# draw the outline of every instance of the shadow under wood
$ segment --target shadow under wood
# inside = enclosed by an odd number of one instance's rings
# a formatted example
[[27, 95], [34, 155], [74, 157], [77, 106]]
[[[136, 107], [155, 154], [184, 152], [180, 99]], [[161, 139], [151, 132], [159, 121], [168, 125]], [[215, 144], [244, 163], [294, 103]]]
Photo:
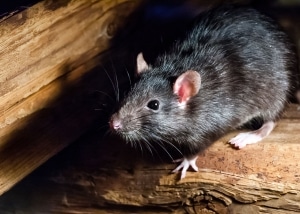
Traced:
[[[166, 20], [165, 17], [157, 17], [153, 20], [149, 19], [149, 14], [145, 17], [143, 16], [144, 12], [149, 13], [147, 6], [140, 9], [116, 35], [115, 39], [111, 40], [111, 50], [91, 60], [97, 61], [99, 65], [95, 68], [87, 73], [74, 84], [69, 84], [68, 79], [74, 70], [73, 65], [65, 64], [62, 71], [65, 75], [61, 77], [60, 94], [56, 97], [51, 98], [51, 102], [35, 113], [18, 121], [18, 129], [14, 130], [9, 136], [5, 136], [5, 143], [1, 148], [0, 166], [1, 170], [0, 174], [1, 178], [0, 188], [0, 192], [3, 193], [40, 165], [88, 131], [94, 130], [100, 138], [93, 143], [101, 145], [100, 139], [104, 134], [107, 129], [108, 119], [114, 108], [116, 106], [117, 96], [124, 97], [124, 91], [129, 88], [135, 66], [135, 58], [138, 52], [143, 51], [147, 58], [153, 58], [160, 51], [166, 50], [168, 45], [173, 42], [180, 32], [183, 32], [180, 27], [184, 28], [186, 23], [182, 18], [180, 24], [177, 23], [178, 18], [171, 20]], [[190, 14], [186, 17], [191, 18]]]

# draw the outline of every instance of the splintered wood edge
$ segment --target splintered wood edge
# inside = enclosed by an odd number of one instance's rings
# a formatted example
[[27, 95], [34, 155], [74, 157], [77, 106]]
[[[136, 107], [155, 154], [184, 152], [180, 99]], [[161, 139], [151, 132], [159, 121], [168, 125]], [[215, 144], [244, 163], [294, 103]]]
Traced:
[[[274, 132], [270, 139], [255, 145], [239, 154], [233, 149], [226, 147], [225, 142], [235, 133], [230, 133], [222, 138], [209, 149], [206, 155], [200, 155], [198, 160], [203, 159], [203, 165], [199, 164], [199, 172], [187, 172], [185, 179], [179, 180], [180, 173], [165, 175], [172, 169], [164, 170], [155, 168], [148, 171], [143, 170], [137, 169], [132, 178], [120, 171], [118, 174], [122, 179], [122, 183], [127, 178], [127, 183], [142, 182], [139, 184], [134, 184], [129, 192], [125, 187], [116, 189], [111, 187], [105, 188], [102, 196], [107, 204], [108, 203], [123, 205], [142, 206], [150, 205], [163, 207], [166, 206], [185, 204], [193, 206], [195, 201], [199, 201], [201, 197], [208, 197], [222, 201], [224, 207], [228, 207], [238, 203], [243, 204], [247, 204], [268, 213], [273, 213], [273, 209], [278, 209], [278, 213], [289, 213], [300, 212], [300, 185], [296, 178], [293, 178], [298, 169], [292, 169], [288, 171], [281, 170], [289, 165], [292, 161], [292, 167], [296, 167], [298, 159], [293, 161], [294, 156], [293, 152], [297, 152], [300, 146], [298, 142], [300, 140], [299, 135], [300, 114], [298, 105], [293, 104], [289, 106], [284, 117], [279, 123], [279, 127]], [[221, 165], [231, 165], [233, 158], [242, 162], [253, 162], [253, 156], [257, 156], [269, 160], [262, 163], [256, 162], [261, 159], [259, 157], [255, 163], [259, 166], [266, 163], [278, 155], [283, 155], [287, 157], [286, 162], [277, 167], [281, 174], [281, 178], [275, 179], [277, 174], [270, 176], [277, 166], [269, 166], [272, 168], [264, 176], [264, 172], [260, 170], [266, 166], [256, 167], [257, 172], [247, 171], [232, 170], [232, 168], [228, 171], [216, 170], [208, 167], [223, 168], [212, 163], [206, 164], [204, 162], [212, 162], [212, 158], [219, 158], [223, 151], [227, 155], [232, 155], [232, 159], [228, 159], [220, 162]], [[280, 140], [281, 132], [288, 133], [284, 139], [288, 145], [280, 145]], [[146, 183], [152, 182], [153, 187], [151, 190], [136, 186]], [[272, 154], [266, 155], [278, 146], [284, 147], [284, 151], [280, 149]], [[157, 182], [153, 181], [155, 177], [159, 180]], [[148, 177], [153, 177], [148, 181]], [[147, 195], [142, 191], [147, 191]], [[265, 151], [261, 150], [265, 147]]]
[[[197, 173], [192, 173], [186, 178], [179, 182], [177, 175], [171, 175], [161, 176], [158, 182], [151, 191], [143, 188], [143, 186], [137, 187], [133, 187], [129, 190], [125, 187], [117, 189], [109, 188], [103, 190], [103, 194], [98, 197], [100, 202], [118, 205], [143, 206], [149, 206], [164, 207], [185, 205], [190, 206], [196, 206], [198, 201], [203, 200], [203, 196], [213, 203], [216, 199], [222, 202], [224, 208], [238, 204], [246, 204], [261, 209], [265, 209], [266, 213], [270, 213], [274, 209], [279, 209], [283, 213], [291, 213], [287, 211], [300, 212], [300, 185], [294, 184], [271, 182], [267, 182], [263, 180], [250, 178], [246, 176], [244, 177], [238, 175], [206, 169], [202, 169]], [[146, 181], [140, 181], [140, 184], [134, 184], [137, 186]], [[122, 179], [126, 179], [131, 183], [127, 176]], [[272, 209], [267, 212], [267, 207]]]
[[191, 195], [189, 196], [196, 195], [197, 191], [201, 190], [209, 195], [211, 191], [220, 194], [217, 198], [221, 199], [226, 205], [232, 204], [232, 199], [242, 203], [253, 203], [259, 201], [265, 201], [272, 199], [276, 199], [285, 194], [290, 193], [295, 195], [300, 193], [300, 185], [298, 184], [283, 183], [273, 182], [269, 182], [262, 179], [253, 178], [250, 176], [245, 176], [207, 169], [200, 169], [198, 173], [191, 173], [185, 179], [179, 180], [177, 175], [172, 175], [164, 176], [159, 179], [159, 184], [156, 189], [156, 191], [163, 191], [166, 187], [170, 189], [175, 187], [179, 189], [184, 186], [186, 194], [187, 193]]
[[[133, 158], [134, 155], [123, 147], [117, 148], [113, 142], [94, 145], [92, 155], [89, 153], [91, 148], [86, 151], [84, 145], [79, 148], [84, 157], [75, 165], [69, 165], [43, 180], [32, 193], [36, 197], [50, 204], [48, 213], [57, 213], [69, 211], [86, 212], [86, 207], [90, 207], [92, 201], [94, 206], [93, 211], [109, 210], [113, 213], [131, 213], [125, 211], [127, 206], [141, 210], [152, 208], [171, 211], [168, 213], [181, 213], [190, 208], [192, 212], [205, 213], [205, 207], [210, 205], [210, 211], [217, 213], [231, 213], [230, 210], [239, 210], [239, 213], [259, 213], [294, 214], [300, 212], [300, 183], [287, 178], [291, 175], [285, 176], [277, 182], [264, 175], [260, 176], [256, 173], [264, 173], [255, 168], [249, 172], [239, 169], [237, 171], [212, 169], [209, 165], [200, 165], [206, 161], [211, 162], [214, 157], [221, 158], [226, 147], [225, 142], [227, 138], [232, 137], [232, 132], [213, 145], [213, 149], [208, 149], [208, 154], [198, 158], [206, 159], [199, 163], [199, 172], [187, 172], [185, 179], [179, 180], [179, 173], [170, 174], [175, 164], [157, 164]], [[297, 134], [300, 113], [297, 105], [290, 105], [285, 116], [280, 122], [279, 128], [274, 130], [273, 136], [269, 141], [253, 145], [241, 153], [231, 148], [227, 147], [227, 155], [234, 156], [230, 160], [225, 158], [220, 164], [229, 165], [236, 169], [236, 166], [230, 162], [238, 157], [242, 161], [251, 162], [248, 155], [256, 155], [255, 151], [261, 151], [260, 155], [269, 160], [273, 155], [264, 155], [275, 148], [281, 149], [281, 142], [271, 142], [281, 134], [289, 132]], [[294, 140], [287, 147], [295, 150], [280, 150], [275, 156], [282, 153], [290, 154], [300, 147], [294, 137], [289, 135], [286, 139]], [[89, 136], [84, 143], [92, 146], [87, 142], [94, 142], [94, 138]], [[33, 204], [31, 209], [41, 210], [37, 203]], [[21, 188], [11, 195], [17, 195], [25, 190]], [[270, 172], [280, 167], [275, 164]], [[289, 125], [290, 118], [294, 118], [294, 122]], [[282, 171], [286, 174], [296, 172], [292, 171]], [[262, 164], [255, 161], [256, 166]], [[293, 155], [288, 159], [293, 161]], [[289, 162], [282, 165], [289, 166]], [[29, 188], [33, 188], [29, 183]], [[262, 150], [265, 146], [266, 151]]]

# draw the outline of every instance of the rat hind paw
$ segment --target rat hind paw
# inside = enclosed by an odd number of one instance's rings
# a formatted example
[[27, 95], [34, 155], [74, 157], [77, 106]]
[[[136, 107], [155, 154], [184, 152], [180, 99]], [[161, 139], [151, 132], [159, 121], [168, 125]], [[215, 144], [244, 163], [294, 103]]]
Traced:
[[263, 139], [262, 138], [262, 137], [253, 132], [244, 132], [246, 133], [241, 133], [239, 134], [235, 137], [230, 140], [229, 139], [229, 143], [240, 149], [244, 147], [249, 144], [253, 144], [258, 142]]
[[180, 162], [182, 163], [171, 172], [175, 173], [181, 170], [181, 175], [180, 179], [182, 179], [186, 176], [186, 172], [187, 170], [190, 166], [196, 171], [198, 171], [198, 167], [196, 165], [196, 161], [198, 157], [199, 156], [194, 156], [196, 157], [188, 158], [183, 158], [175, 161], [173, 162], [178, 162], [182, 161]]
[[230, 140], [229, 139], [229, 143], [240, 149], [244, 147], [249, 144], [253, 144], [258, 142], [262, 140], [264, 138], [269, 135], [272, 130], [273, 130], [275, 126], [275, 122], [271, 121], [270, 121], [263, 124], [262, 127], [257, 130], [249, 132], [243, 133], [238, 134], [238, 135]]

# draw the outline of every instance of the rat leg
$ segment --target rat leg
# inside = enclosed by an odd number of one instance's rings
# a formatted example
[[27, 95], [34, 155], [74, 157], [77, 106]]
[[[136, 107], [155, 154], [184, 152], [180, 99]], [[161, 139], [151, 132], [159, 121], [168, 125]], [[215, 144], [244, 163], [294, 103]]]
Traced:
[[248, 144], [254, 144], [260, 141], [271, 133], [275, 126], [275, 122], [273, 121], [269, 121], [265, 123], [259, 129], [254, 131], [242, 133], [239, 134], [235, 137], [229, 140], [229, 143], [232, 144], [240, 149], [244, 147]]
[[181, 174], [180, 180], [181, 179], [182, 179], [186, 176], [186, 172], [187, 170], [190, 166], [196, 171], [198, 171], [198, 167], [196, 165], [196, 161], [198, 157], [199, 156], [194, 156], [190, 158], [188, 158], [184, 157], [184, 158], [177, 160], [173, 161], [176, 162], [180, 162], [181, 160], [181, 164], [172, 171], [174, 173], [175, 173], [182, 169]]

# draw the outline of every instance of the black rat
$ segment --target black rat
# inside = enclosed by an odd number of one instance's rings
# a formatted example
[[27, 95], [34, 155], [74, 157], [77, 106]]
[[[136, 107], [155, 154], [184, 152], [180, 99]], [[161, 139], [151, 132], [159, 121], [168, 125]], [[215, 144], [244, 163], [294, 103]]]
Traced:
[[141, 52], [137, 58], [137, 72], [138, 76], [136, 82], [120, 105], [119, 110], [111, 116], [110, 123], [111, 130], [128, 141], [141, 144], [145, 143], [148, 148], [155, 143], [173, 144], [183, 155], [182, 163], [173, 171], [176, 172], [182, 169], [181, 178], [185, 177], [187, 169], [191, 166], [194, 170], [198, 170], [196, 164], [197, 154], [226, 133], [255, 121], [261, 121], [260, 128], [253, 131], [241, 133], [228, 142], [239, 148], [258, 142], [270, 134], [283, 111], [290, 98], [296, 90], [297, 66], [297, 59], [294, 49], [287, 36], [272, 19], [251, 8], [228, 6], [222, 6], [202, 13], [197, 18], [195, 23], [182, 40], [177, 41], [169, 51], [159, 56], [154, 64], [149, 66], [144, 59]]

